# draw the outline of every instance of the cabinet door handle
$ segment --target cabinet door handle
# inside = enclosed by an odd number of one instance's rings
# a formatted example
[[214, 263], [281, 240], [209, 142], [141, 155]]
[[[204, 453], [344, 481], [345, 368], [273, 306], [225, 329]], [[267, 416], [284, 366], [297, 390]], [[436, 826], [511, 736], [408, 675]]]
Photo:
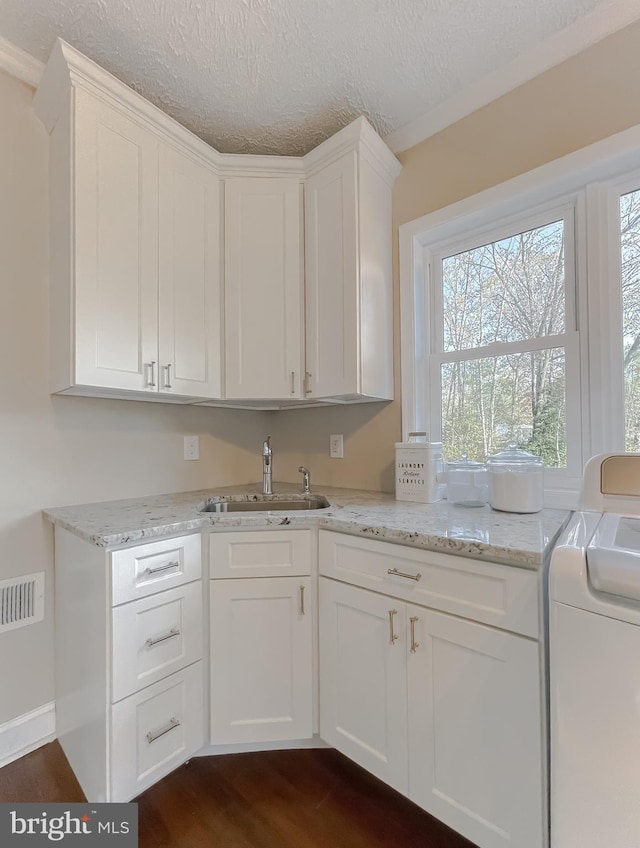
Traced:
[[295, 394], [295, 372], [291, 370], [291, 395]]
[[416, 616], [410, 616], [410, 639], [411, 643], [410, 650], [411, 653], [416, 653], [416, 649], [420, 646], [415, 640], [415, 623], [420, 619]]
[[156, 387], [156, 375], [155, 371], [156, 367], [156, 361], [152, 361], [148, 364], [150, 375], [147, 385], [150, 387]]
[[180, 726], [180, 721], [174, 717], [172, 717], [167, 727], [161, 730], [154, 734], [151, 732], [146, 733], [146, 739], [149, 745], [161, 737]]
[[171, 373], [172, 365], [168, 363], [165, 367], [166, 371], [165, 389], [172, 389], [171, 377]]
[[397, 613], [397, 610], [393, 609], [388, 611], [389, 619], [389, 626], [390, 634], [389, 643], [393, 646], [398, 639], [398, 636], [394, 634], [394, 617]]
[[401, 577], [419, 582], [422, 576], [421, 572], [416, 574], [417, 575], [413, 575], [406, 573], [400, 572], [396, 567], [387, 570], [387, 574]]
[[180, 629], [174, 627], [166, 634], [160, 637], [154, 639], [150, 638], [146, 640], [146, 646], [151, 647], [162, 642], [180, 635]]
[[306, 371], [305, 374], [305, 394], [308, 394], [307, 395], [312, 393], [312, 389], [310, 387], [310, 383], [312, 376], [311, 372]]
[[180, 564], [176, 561], [172, 561], [164, 565], [155, 567], [147, 567], [144, 572], [151, 575], [168, 570], [174, 568], [178, 568]]
[[304, 593], [305, 589], [304, 585], [300, 585], [300, 614], [304, 616], [306, 614], [305, 611], [305, 606]]

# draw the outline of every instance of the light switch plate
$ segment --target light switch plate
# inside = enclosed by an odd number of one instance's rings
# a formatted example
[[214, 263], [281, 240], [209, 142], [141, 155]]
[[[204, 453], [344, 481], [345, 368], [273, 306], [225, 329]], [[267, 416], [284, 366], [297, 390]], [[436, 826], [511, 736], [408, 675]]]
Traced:
[[343, 438], [343, 434], [336, 434], [334, 435], [330, 435], [330, 457], [335, 458], [344, 458]]
[[199, 460], [199, 436], [193, 434], [193, 436], [184, 436], [184, 460]]

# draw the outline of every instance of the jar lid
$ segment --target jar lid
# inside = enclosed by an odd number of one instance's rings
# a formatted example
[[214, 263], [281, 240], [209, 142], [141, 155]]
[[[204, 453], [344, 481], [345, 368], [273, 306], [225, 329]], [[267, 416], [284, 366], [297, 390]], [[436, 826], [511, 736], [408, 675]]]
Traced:
[[488, 458], [487, 463], [493, 465], [516, 465], [521, 467], [529, 465], [542, 466], [543, 462], [541, 457], [518, 448], [516, 443], [510, 443], [507, 450], [496, 453]]
[[467, 454], [462, 454], [460, 460], [447, 461], [446, 465], [448, 469], [457, 470], [466, 470], [475, 471], [482, 470], [486, 468], [485, 464], [480, 462], [474, 461], [469, 459]]

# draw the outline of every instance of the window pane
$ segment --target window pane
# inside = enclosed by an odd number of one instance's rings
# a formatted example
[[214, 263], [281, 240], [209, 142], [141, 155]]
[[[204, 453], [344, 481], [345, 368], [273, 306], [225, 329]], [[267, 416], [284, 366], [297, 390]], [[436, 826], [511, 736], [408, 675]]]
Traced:
[[448, 363], [441, 365], [442, 391], [442, 436], [445, 456], [450, 459], [457, 458], [463, 453], [483, 462], [490, 454], [506, 448], [512, 440], [521, 448], [542, 456], [546, 465], [558, 467], [566, 466], [565, 348], [546, 350]]
[[475, 348], [495, 342], [516, 341], [563, 333], [565, 329], [564, 221], [556, 222], [443, 259], [442, 263], [443, 285], [443, 345], [445, 351]]
[[625, 449], [631, 451], [640, 451], [640, 251], [640, 189], [620, 197], [622, 296], [625, 411]]

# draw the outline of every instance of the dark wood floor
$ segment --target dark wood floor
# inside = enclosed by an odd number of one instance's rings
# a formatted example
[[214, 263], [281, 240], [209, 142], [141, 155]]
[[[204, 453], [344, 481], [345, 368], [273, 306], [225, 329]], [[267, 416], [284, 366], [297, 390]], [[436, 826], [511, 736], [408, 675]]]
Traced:
[[[195, 758], [134, 800], [139, 803], [139, 846], [145, 848], [473, 848], [470, 843], [457, 835], [335, 751], [322, 748], [318, 750], [279, 751]], [[53, 742], [0, 770], [0, 801], [82, 801], [86, 800], [57, 742]]]

